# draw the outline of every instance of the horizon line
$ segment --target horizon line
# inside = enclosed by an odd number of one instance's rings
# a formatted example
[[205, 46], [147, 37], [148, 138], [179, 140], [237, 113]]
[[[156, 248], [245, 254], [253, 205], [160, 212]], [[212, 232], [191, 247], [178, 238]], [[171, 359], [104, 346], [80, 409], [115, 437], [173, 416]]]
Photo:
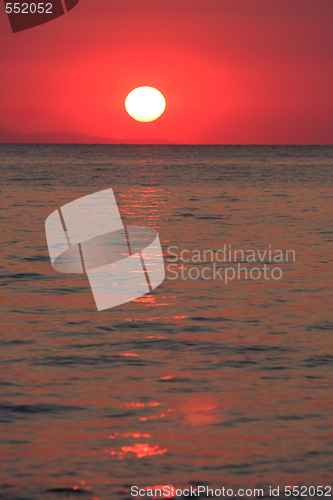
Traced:
[[161, 142], [155, 143], [151, 142], [143, 143], [132, 142], [92, 143], [85, 143], [53, 142], [4, 142], [0, 140], [0, 145], [6, 144], [9, 145], [34, 145], [47, 146], [51, 145], [74, 146], [81, 146], [85, 145], [94, 146], [120, 146], [118, 145], [127, 146], [170, 146], [168, 147], [177, 146], [237, 146], [237, 147], [241, 146], [248, 147], [252, 146], [259, 147], [297, 147], [332, 147], [333, 143], [327, 144], [311, 144], [293, 143], [289, 144], [277, 143], [276, 144], [270, 143], [182, 143], [170, 141], [166, 143]]

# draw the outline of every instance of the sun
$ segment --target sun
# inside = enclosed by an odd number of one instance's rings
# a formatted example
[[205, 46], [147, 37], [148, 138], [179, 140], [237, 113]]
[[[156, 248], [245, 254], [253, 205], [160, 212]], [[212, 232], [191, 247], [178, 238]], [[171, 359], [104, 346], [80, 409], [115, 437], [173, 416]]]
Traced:
[[142, 122], [150, 122], [156, 120], [164, 111], [166, 106], [166, 102], [164, 97], [160, 91], [152, 87], [144, 86], [136, 88], [129, 93], [125, 101], [125, 108], [129, 115], [136, 120]]

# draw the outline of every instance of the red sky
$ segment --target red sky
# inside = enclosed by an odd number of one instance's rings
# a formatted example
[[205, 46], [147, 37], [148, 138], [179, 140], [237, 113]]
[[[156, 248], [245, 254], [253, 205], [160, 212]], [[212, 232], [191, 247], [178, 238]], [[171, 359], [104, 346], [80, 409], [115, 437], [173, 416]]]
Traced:
[[[71, 12], [45, 25], [15, 34], [11, 32], [3, 3], [0, 4], [0, 126], [20, 132], [32, 132], [64, 130], [119, 139], [149, 137], [162, 138], [181, 143], [258, 144], [333, 144], [333, 4], [332, 0], [82, 0]], [[135, 122], [125, 111], [124, 101], [129, 91], [141, 85], [156, 86], [164, 95], [168, 104], [165, 113], [156, 122], [146, 123]]]

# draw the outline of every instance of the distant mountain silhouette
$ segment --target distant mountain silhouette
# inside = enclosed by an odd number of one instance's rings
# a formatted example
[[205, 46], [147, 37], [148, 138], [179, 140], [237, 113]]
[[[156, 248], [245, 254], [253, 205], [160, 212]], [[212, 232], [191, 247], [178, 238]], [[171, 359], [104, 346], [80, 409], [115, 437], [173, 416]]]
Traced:
[[4, 128], [0, 127], [0, 143], [24, 143], [33, 144], [31, 143], [40, 144], [175, 144], [170, 141], [165, 139], [148, 138], [138, 139], [114, 139], [102, 137], [98, 137], [84, 134], [68, 132], [51, 132], [21, 133], [8, 130]]

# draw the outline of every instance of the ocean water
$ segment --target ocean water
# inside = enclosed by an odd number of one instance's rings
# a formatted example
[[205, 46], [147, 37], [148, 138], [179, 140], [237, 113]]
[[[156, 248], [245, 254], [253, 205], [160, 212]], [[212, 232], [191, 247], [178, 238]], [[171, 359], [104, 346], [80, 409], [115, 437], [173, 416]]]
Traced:
[[[167, 485], [182, 488], [197, 484], [234, 489], [262, 487], [267, 497], [270, 486], [332, 486], [333, 472], [332, 394], [333, 342], [332, 284], [333, 280], [333, 147], [22, 145], [1, 145], [1, 302], [0, 497], [5, 500], [50, 500], [81, 497], [90, 500], [129, 499], [131, 486], [150, 487]], [[57, 274], [50, 265], [44, 230], [45, 219], [53, 210], [79, 197], [112, 187], [125, 225], [152, 225], [159, 233], [165, 258], [166, 278], [162, 285], [147, 295], [116, 308], [97, 312], [86, 275]], [[281, 279], [245, 279], [245, 270], [238, 280], [214, 278], [213, 262], [185, 262], [181, 259], [225, 248], [266, 252], [263, 262], [242, 264], [249, 269], [265, 265], [281, 268]], [[295, 257], [285, 262], [270, 262], [268, 250], [293, 250]], [[238, 262], [217, 263], [218, 267], [237, 268]], [[202, 277], [202, 268], [208, 267], [206, 278]]]

